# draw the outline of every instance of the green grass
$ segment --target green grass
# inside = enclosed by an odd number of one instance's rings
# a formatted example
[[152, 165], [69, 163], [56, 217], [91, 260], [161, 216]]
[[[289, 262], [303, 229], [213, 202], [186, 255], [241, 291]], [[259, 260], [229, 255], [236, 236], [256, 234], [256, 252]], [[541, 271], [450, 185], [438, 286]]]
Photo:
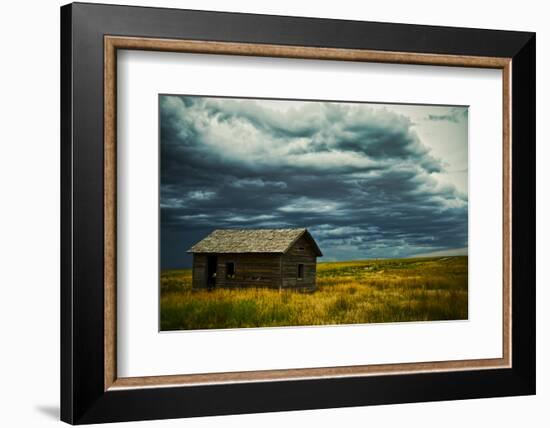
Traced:
[[356, 261], [317, 263], [317, 290], [312, 293], [303, 293], [291, 290], [253, 289], [216, 289], [212, 291], [191, 289], [191, 269], [163, 271], [161, 275], [161, 330], [206, 329], [344, 324], [468, 319], [468, 261], [466, 256], [428, 258]]

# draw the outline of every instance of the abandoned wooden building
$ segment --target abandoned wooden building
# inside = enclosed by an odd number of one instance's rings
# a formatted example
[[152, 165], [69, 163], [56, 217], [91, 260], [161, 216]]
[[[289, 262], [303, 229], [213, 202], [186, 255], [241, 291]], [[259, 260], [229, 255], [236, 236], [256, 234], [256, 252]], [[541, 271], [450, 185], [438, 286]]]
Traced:
[[188, 252], [193, 254], [192, 285], [194, 289], [221, 287], [251, 287], [288, 288], [312, 290], [316, 288], [316, 258], [322, 256], [320, 249], [307, 229], [224, 229], [216, 230], [191, 247]]

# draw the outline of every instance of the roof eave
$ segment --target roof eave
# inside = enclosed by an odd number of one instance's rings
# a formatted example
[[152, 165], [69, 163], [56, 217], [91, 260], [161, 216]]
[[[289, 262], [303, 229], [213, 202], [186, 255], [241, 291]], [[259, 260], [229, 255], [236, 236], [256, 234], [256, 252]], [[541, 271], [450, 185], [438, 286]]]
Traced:
[[286, 253], [282, 251], [230, 251], [232, 252], [224, 251], [205, 251], [191, 250], [187, 250], [186, 253], [193, 254], [282, 254]]

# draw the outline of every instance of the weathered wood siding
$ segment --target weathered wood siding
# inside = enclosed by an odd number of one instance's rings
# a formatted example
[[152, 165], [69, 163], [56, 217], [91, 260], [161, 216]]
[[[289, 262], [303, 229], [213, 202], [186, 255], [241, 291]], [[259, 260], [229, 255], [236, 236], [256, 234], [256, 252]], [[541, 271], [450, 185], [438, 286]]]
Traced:
[[[313, 247], [308, 239], [301, 237], [289, 250], [287, 253], [282, 256], [282, 280], [283, 288], [291, 287], [292, 288], [307, 288], [312, 289], [316, 287], [316, 255]], [[303, 279], [298, 279], [298, 265], [303, 263]]]
[[[218, 254], [218, 269], [216, 287], [262, 287], [279, 288], [281, 285], [280, 265], [281, 255], [277, 254]], [[227, 276], [226, 267], [228, 262], [233, 262], [235, 267], [235, 274], [231, 277]]]
[[[217, 254], [216, 287], [233, 287], [237, 288], [242, 287], [263, 287], [278, 288], [282, 286], [281, 275], [281, 254]], [[207, 288], [207, 266], [208, 254], [194, 254], [193, 261], [193, 288]], [[235, 274], [231, 277], [227, 276], [226, 267], [228, 262], [233, 262], [235, 267]]]

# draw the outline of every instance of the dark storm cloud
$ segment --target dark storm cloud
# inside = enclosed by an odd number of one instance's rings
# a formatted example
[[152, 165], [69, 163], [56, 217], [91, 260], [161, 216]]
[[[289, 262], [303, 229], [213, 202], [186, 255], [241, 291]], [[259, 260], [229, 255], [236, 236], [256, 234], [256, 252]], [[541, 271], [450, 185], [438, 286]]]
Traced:
[[447, 121], [455, 123], [459, 123], [463, 119], [467, 118], [468, 110], [465, 108], [453, 108], [449, 113], [445, 114], [428, 114], [428, 120], [437, 121]]
[[276, 102], [175, 96], [162, 96], [160, 100], [161, 154], [161, 244], [163, 268], [188, 264], [186, 249], [211, 230], [217, 228], [307, 227], [317, 240], [327, 259], [346, 259], [380, 257], [395, 257], [467, 246], [467, 197], [451, 186], [442, 184], [434, 177], [444, 170], [444, 163], [433, 156], [414, 131], [411, 120], [388, 109], [374, 109], [364, 104], [308, 102], [287, 103], [284, 109], [276, 108]]

